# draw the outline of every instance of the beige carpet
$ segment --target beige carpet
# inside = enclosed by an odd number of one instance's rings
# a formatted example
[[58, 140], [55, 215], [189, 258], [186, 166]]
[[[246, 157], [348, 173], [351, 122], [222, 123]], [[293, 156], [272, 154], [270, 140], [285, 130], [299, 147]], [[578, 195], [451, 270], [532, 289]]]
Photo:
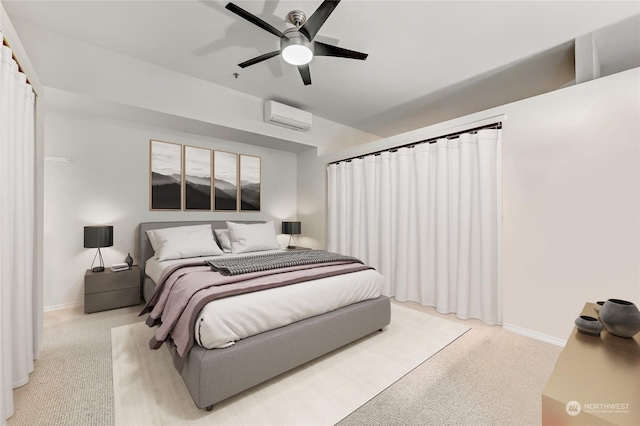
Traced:
[[116, 425], [177, 425], [182, 424], [263, 425], [324, 425], [335, 424], [466, 332], [469, 327], [396, 305], [392, 305], [392, 323], [381, 333], [377, 333], [272, 380], [216, 405], [212, 413], [199, 409], [195, 406], [181, 378], [172, 365], [170, 355], [166, 349], [151, 352], [146, 344], [154, 331], [140, 322], [112, 329], [113, 378]]

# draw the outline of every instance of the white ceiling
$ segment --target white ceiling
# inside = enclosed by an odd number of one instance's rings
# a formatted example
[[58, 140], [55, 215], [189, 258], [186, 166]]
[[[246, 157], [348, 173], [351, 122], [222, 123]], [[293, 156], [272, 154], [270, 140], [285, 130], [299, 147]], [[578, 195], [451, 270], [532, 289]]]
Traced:
[[[279, 48], [279, 39], [226, 10], [226, 1], [2, 1], [19, 34], [24, 21], [164, 67], [264, 99], [274, 99], [309, 111], [316, 115], [381, 136], [386, 136], [424, 124], [426, 120], [409, 120], [405, 118], [430, 111], [434, 119], [443, 120], [440, 115], [469, 113], [462, 106], [479, 110], [559, 88], [572, 82], [572, 39], [640, 13], [640, 2], [632, 1], [493, 1], [380, 1], [348, 0], [341, 2], [318, 33], [317, 40], [370, 54], [366, 61], [317, 56], [311, 63], [312, 86], [304, 86], [297, 70], [277, 57], [242, 70], [237, 63]], [[321, 4], [319, 0], [289, 1], [255, 1], [235, 1], [235, 3], [281, 30], [287, 29], [286, 16], [290, 10], [301, 9], [309, 16]], [[445, 98], [456, 101], [457, 109], [443, 103]], [[39, 78], [47, 86], [46, 72]], [[612, 44], [618, 47], [627, 43], [623, 40]], [[632, 23], [630, 32], [639, 29]]]

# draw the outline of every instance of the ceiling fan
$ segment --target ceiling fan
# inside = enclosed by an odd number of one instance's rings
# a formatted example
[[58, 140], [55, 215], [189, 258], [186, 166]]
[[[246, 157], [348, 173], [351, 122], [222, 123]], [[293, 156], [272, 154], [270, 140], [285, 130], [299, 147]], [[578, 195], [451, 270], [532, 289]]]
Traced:
[[284, 60], [289, 63], [297, 66], [305, 85], [311, 85], [309, 62], [316, 56], [330, 56], [361, 60], [365, 60], [368, 54], [346, 49], [313, 40], [318, 32], [340, 1], [329, 1], [325, 0], [307, 20], [305, 13], [299, 10], [291, 11], [286, 18], [296, 27], [287, 29], [283, 32], [252, 14], [232, 3], [228, 3], [225, 8], [268, 32], [280, 37], [280, 50], [267, 53], [238, 64], [242, 68], [256, 64], [281, 54]]

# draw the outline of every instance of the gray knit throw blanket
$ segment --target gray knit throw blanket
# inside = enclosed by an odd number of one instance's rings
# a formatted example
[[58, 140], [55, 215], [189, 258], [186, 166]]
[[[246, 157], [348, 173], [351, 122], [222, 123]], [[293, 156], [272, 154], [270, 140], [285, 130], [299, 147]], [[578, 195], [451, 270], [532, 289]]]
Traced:
[[207, 263], [216, 271], [226, 276], [230, 276], [287, 267], [341, 261], [347, 263], [364, 263], [356, 258], [342, 255], [321, 250], [297, 250], [295, 251], [286, 251], [274, 253], [241, 257], [208, 260]]

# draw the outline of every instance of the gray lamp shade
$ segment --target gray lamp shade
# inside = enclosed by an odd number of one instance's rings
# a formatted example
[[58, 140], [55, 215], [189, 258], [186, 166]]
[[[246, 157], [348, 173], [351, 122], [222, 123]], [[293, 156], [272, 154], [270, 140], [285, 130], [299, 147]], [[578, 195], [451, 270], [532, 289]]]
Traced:
[[84, 226], [84, 248], [92, 248], [109, 247], [113, 246], [113, 226], [103, 226]]
[[301, 234], [301, 222], [297, 221], [298, 222], [282, 222], [282, 232], [283, 234], [296, 235]]

